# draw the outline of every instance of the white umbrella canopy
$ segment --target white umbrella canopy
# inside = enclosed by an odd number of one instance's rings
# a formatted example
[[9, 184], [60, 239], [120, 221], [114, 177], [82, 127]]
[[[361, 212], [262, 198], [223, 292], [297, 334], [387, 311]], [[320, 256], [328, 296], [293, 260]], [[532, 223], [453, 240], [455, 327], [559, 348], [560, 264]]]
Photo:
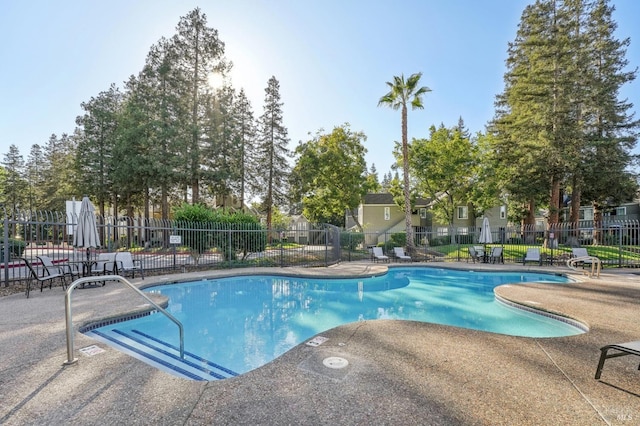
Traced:
[[492, 244], [492, 237], [490, 225], [489, 220], [486, 216], [483, 220], [480, 234], [479, 239], [479, 243], [488, 244]]
[[74, 240], [73, 245], [77, 248], [87, 248], [87, 258], [90, 254], [90, 248], [95, 248], [100, 247], [100, 244], [95, 214], [95, 209], [89, 198], [85, 196], [82, 200], [80, 210], [78, 217], [78, 223], [74, 235]]

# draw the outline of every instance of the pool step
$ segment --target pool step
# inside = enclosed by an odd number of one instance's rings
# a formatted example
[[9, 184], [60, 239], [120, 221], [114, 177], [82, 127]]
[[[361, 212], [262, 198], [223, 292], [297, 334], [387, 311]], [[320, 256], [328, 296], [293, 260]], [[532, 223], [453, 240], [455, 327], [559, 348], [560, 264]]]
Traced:
[[229, 378], [237, 375], [237, 373], [189, 352], [185, 351], [183, 360], [179, 355], [179, 348], [161, 340], [136, 330], [128, 332], [113, 328], [108, 330], [102, 330], [94, 329], [86, 334], [120, 350], [157, 368], [177, 376], [193, 380], [204, 381]]

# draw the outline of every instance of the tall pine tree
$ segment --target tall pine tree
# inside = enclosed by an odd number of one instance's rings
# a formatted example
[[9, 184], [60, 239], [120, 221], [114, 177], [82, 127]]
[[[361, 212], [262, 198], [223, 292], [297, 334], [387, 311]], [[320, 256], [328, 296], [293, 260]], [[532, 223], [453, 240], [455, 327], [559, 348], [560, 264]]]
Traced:
[[282, 108], [283, 104], [280, 99], [280, 88], [278, 80], [273, 75], [269, 80], [265, 93], [264, 110], [259, 120], [259, 131], [258, 142], [254, 160], [262, 166], [260, 172], [256, 177], [259, 194], [263, 199], [262, 204], [267, 216], [267, 227], [271, 228], [274, 209], [286, 205], [288, 200], [288, 179], [290, 168], [288, 160], [291, 156], [288, 146], [289, 139], [287, 129], [284, 125]]

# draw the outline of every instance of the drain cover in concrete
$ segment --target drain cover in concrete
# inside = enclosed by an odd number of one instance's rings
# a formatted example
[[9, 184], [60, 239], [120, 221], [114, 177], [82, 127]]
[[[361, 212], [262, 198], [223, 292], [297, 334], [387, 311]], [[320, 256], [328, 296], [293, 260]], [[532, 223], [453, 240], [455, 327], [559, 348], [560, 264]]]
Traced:
[[341, 369], [347, 367], [349, 363], [348, 362], [345, 358], [332, 356], [333, 357], [328, 357], [323, 360], [323, 364], [327, 367], [333, 369]]
[[87, 356], [93, 356], [97, 354], [105, 352], [105, 350], [96, 345], [92, 345], [87, 347], [79, 349], [79, 353], [80, 352]]
[[349, 355], [347, 360], [343, 353], [339, 353], [323, 350], [318, 348], [313, 350], [313, 352], [297, 366], [301, 369], [336, 380], [344, 380], [359, 362], [353, 356]]

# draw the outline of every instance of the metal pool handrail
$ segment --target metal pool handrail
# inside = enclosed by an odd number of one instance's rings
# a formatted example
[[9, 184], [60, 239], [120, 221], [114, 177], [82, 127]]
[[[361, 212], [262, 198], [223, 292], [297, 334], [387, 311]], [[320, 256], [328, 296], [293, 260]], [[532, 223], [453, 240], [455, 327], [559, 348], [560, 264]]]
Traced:
[[583, 256], [567, 259], [567, 266], [573, 270], [578, 271], [577, 267], [577, 263], [583, 263], [586, 261], [591, 263], [591, 273], [584, 273], [588, 275], [591, 279], [594, 275], [599, 278], [602, 266], [601, 265], [601, 261], [598, 257], [592, 256], [586, 255], [588, 256]]
[[[68, 365], [75, 363], [78, 359], [74, 357], [74, 344], [73, 327], [71, 307], [71, 296], [72, 292], [78, 285], [96, 281], [96, 277], [83, 277], [73, 282], [66, 291], [65, 296], [65, 310], [66, 328], [67, 350], [67, 359], [63, 364]], [[118, 275], [107, 275], [98, 277], [100, 281], [118, 281], [123, 283], [136, 292], [149, 302], [153, 307], [166, 316], [178, 326], [180, 337], [180, 357], [184, 359], [184, 331], [183, 326], [180, 321], [167, 311], [152, 300], [145, 294], [123, 277]]]

